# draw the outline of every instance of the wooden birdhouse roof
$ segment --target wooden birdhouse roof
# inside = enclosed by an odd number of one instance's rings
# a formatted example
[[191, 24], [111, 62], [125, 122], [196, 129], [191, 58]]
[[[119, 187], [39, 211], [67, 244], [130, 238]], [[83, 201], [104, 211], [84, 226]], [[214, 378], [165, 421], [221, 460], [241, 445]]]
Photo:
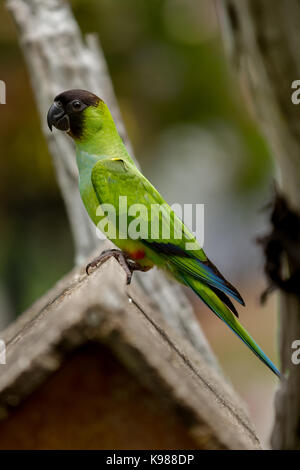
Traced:
[[[50, 426], [52, 430], [50, 443], [41, 442], [36, 446], [52, 448], [58, 445], [53, 436], [60, 418], [68, 430], [67, 420], [63, 415], [65, 409], [68, 414], [69, 401], [74, 400], [70, 413], [90, 431], [89, 441], [81, 441], [79, 430], [76, 439], [68, 447], [81, 447], [88, 442], [93, 448], [112, 445], [112, 441], [98, 442], [95, 436], [106, 435], [104, 431], [114, 419], [119, 421], [113, 433], [124, 431], [122, 435], [133, 435], [135, 429], [140, 438], [124, 441], [122, 445], [157, 446], [155, 438], [144, 445], [141, 436], [151, 434], [150, 428], [156, 429], [162, 446], [207, 449], [256, 449], [260, 447], [259, 441], [240, 400], [223, 377], [209, 367], [196, 350], [167, 326], [150, 306], [137, 286], [126, 288], [124, 273], [115, 260], [111, 260], [87, 277], [83, 269], [75, 269], [26, 312], [0, 336], [6, 342], [6, 365], [0, 365], [0, 434], [8, 436], [1, 445], [13, 447], [11, 441], [24, 420], [24, 434], [29, 422], [41, 436], [41, 430]], [[135, 412], [140, 414], [139, 425], [129, 425]], [[33, 441], [23, 444], [20, 430], [17, 444], [29, 447], [35, 445]], [[63, 389], [69, 387], [69, 399], [62, 397]], [[173, 439], [164, 443], [163, 436], [173, 434]], [[150, 406], [153, 399], [157, 405], [154, 412]], [[72, 362], [72, 374], [66, 366]], [[105, 389], [106, 379], [110, 386]], [[81, 397], [74, 401], [79, 392]]]

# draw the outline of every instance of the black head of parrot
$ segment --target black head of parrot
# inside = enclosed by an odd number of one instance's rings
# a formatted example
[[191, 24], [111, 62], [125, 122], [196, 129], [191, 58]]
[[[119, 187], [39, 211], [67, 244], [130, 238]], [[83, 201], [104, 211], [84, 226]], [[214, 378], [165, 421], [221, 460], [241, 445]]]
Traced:
[[53, 126], [62, 131], [70, 132], [75, 136], [80, 135], [82, 126], [82, 111], [89, 106], [97, 106], [100, 100], [97, 96], [90, 92], [78, 89], [64, 91], [56, 96], [53, 103], [48, 111], [47, 118], [48, 127], [52, 132], [52, 126]]

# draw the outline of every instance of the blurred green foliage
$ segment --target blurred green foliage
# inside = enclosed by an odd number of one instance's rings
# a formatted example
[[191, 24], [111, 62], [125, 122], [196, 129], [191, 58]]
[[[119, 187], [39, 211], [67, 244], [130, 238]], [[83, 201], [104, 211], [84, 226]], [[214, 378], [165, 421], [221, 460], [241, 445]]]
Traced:
[[[272, 172], [272, 164], [265, 144], [245, 109], [244, 101], [237, 83], [225, 64], [218, 28], [211, 0], [73, 0], [71, 4], [83, 32], [94, 32], [98, 33], [106, 58], [127, 129], [138, 156], [147, 156], [146, 150], [163, 130], [173, 124], [184, 123], [209, 125], [222, 122], [231, 128], [242, 146], [241, 163], [238, 167], [232, 189], [238, 197], [242, 197], [264, 185]], [[43, 138], [26, 68], [17, 41], [17, 34], [9, 14], [2, 3], [0, 7], [0, 78], [7, 83], [7, 104], [0, 107], [0, 202], [1, 241], [0, 246], [0, 281], [5, 287], [13, 314], [19, 313], [54, 283], [72, 264], [72, 252], [69, 229], [47, 148]]]

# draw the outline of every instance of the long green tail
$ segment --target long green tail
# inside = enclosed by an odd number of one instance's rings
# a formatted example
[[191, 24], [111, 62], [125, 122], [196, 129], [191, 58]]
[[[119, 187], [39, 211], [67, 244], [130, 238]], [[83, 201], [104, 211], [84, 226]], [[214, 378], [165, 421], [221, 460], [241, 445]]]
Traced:
[[237, 319], [224, 303], [220, 300], [216, 294], [209, 286], [194, 278], [185, 274], [180, 273], [179, 275], [183, 282], [193, 290], [216, 315], [228, 325], [231, 329], [254, 353], [257, 357], [279, 377], [281, 377], [281, 374], [272, 362], [254, 340], [242, 326]]

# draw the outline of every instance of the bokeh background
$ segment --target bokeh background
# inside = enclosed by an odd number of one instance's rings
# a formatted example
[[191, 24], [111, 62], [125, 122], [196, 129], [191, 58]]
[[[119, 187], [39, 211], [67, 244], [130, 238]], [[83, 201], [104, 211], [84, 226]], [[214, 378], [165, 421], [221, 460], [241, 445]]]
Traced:
[[[268, 214], [260, 209], [270, 200], [273, 165], [267, 146], [250, 111], [251, 105], [226, 62], [212, 0], [72, 0], [73, 10], [83, 32], [97, 32], [101, 41], [127, 130], [144, 173], [170, 203], [205, 203], [205, 250], [220, 269], [239, 289], [246, 301], [247, 307], [240, 310], [240, 319], [276, 363], [276, 302], [273, 296], [263, 308], [258, 298], [265, 285], [261, 248], [255, 244], [255, 238], [266, 231]], [[0, 328], [4, 327], [29, 306], [73, 266], [73, 254], [71, 235], [47, 147], [43, 138], [27, 71], [17, 40], [15, 27], [2, 2], [0, 8], [0, 77], [7, 85], [7, 104], [0, 107]], [[262, 440], [266, 445], [272, 422], [272, 403], [276, 379], [219, 320], [215, 318], [192, 294], [188, 293], [205, 332], [224, 370], [246, 403]]]

